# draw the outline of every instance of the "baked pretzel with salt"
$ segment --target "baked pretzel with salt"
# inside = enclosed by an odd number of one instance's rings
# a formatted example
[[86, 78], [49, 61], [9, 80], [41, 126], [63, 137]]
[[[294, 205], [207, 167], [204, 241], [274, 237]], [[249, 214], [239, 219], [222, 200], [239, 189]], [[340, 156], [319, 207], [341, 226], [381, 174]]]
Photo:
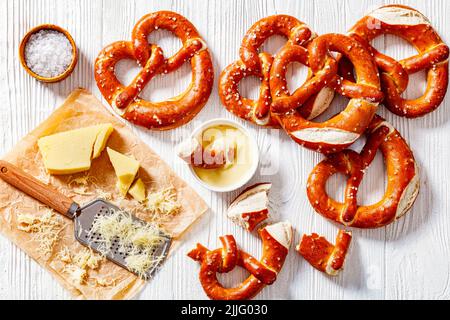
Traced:
[[[149, 129], [160, 130], [168, 130], [182, 125], [190, 121], [202, 108], [209, 98], [213, 84], [213, 71], [212, 60], [205, 43], [194, 26], [184, 17], [176, 13], [168, 11], [160, 11], [146, 15], [139, 20], [132, 31], [132, 41], [118, 41], [104, 48], [100, 53], [95, 63], [95, 78], [99, 89], [103, 96], [117, 113], [126, 119]], [[189, 59], [192, 69], [192, 80], [186, 91], [175, 97], [161, 102], [153, 102], [142, 99], [139, 95], [145, 87], [156, 75], [170, 73], [181, 67]], [[147, 39], [150, 33], [159, 29], [165, 29], [171, 32], [181, 40], [183, 46], [176, 54], [169, 58], [164, 58], [162, 49], [156, 45], [150, 44]], [[115, 66], [122, 59], [131, 59], [136, 60], [142, 69], [127, 87], [119, 82], [115, 74]]]
[[299, 254], [315, 268], [320, 271], [332, 276], [336, 276], [343, 269], [346, 257], [348, 252], [352, 237], [351, 231], [339, 230], [335, 245], [331, 244], [323, 237], [315, 233], [311, 235], [303, 235], [302, 240], [296, 248]]
[[[308, 46], [307, 50], [298, 46], [286, 46], [275, 58], [271, 72], [271, 90], [273, 94], [273, 112], [283, 128], [295, 142], [310, 149], [327, 154], [340, 151], [353, 143], [367, 128], [376, 112], [379, 103], [383, 98], [383, 94], [380, 89], [380, 83], [376, 66], [369, 51], [355, 39], [344, 35], [336, 34], [325, 34], [314, 39]], [[343, 96], [351, 98], [345, 110], [328, 120], [323, 122], [314, 122], [304, 118], [297, 108], [304, 102], [304, 96], [315, 92], [317, 87], [327, 85]], [[308, 80], [291, 95], [287, 89], [286, 78], [287, 65], [297, 61], [309, 66], [315, 76]], [[337, 70], [336, 63], [330, 52], [336, 52], [350, 60], [354, 67], [357, 79], [356, 83], [346, 79], [336, 74]]]
[[[188, 256], [201, 264], [199, 277], [202, 287], [209, 298], [216, 300], [245, 300], [250, 299], [257, 295], [266, 285], [270, 285], [274, 283], [283, 265], [291, 243], [292, 235], [292, 229], [290, 224], [286, 222], [282, 222], [267, 226], [259, 230], [259, 234], [261, 238], [263, 246], [263, 250], [262, 257], [259, 261], [252, 256], [237, 247], [234, 237], [230, 235], [220, 237], [223, 247], [215, 250], [209, 250], [200, 244], [194, 249], [188, 253]], [[217, 273], [226, 273], [232, 271], [237, 265], [245, 269], [250, 273], [249, 277], [236, 287], [232, 288], [224, 288], [217, 278]]]
[[[375, 117], [366, 132], [367, 140], [365, 145], [360, 153], [347, 149], [335, 154], [330, 155], [313, 169], [307, 183], [307, 193], [310, 203], [317, 212], [327, 218], [344, 225], [360, 228], [377, 228], [387, 225], [407, 213], [412, 206], [419, 192], [420, 182], [418, 169], [413, 154], [408, 145], [397, 130], [379, 116]], [[373, 160], [379, 148], [382, 152], [387, 170], [387, 185], [385, 193], [382, 199], [373, 205], [361, 206], [357, 204], [357, 193], [365, 172], [367, 168]], [[344, 202], [339, 202], [331, 198], [326, 191], [327, 180], [336, 173], [341, 173], [348, 176]]]
[[[363, 43], [370, 48], [381, 74], [382, 88], [385, 94], [385, 99], [384, 103], [389, 110], [397, 115], [412, 118], [422, 116], [436, 109], [442, 102], [446, 93], [448, 84], [448, 65], [449, 49], [431, 25], [428, 19], [420, 12], [412, 8], [401, 5], [389, 5], [378, 8], [360, 20], [349, 30], [349, 34]], [[392, 34], [403, 38], [415, 47], [419, 51], [417, 55], [398, 61], [377, 51], [369, 44], [373, 39], [384, 34]], [[423, 95], [415, 99], [406, 99], [401, 96], [407, 87], [409, 75], [425, 69], [427, 73], [427, 86]]]
[[[241, 118], [262, 126], [270, 126], [279, 127], [278, 122], [273, 118], [271, 113], [272, 95], [269, 84], [270, 78], [270, 71], [272, 67], [273, 57], [269, 54], [265, 52], [259, 53], [258, 50], [267, 39], [274, 35], [281, 35], [287, 37], [287, 44], [294, 44], [303, 45], [315, 37], [308, 26], [302, 22], [291, 16], [285, 15], [274, 15], [262, 19], [255, 23], [247, 32], [242, 42], [240, 50], [240, 60], [235, 61], [222, 71], [219, 82], [219, 94], [222, 102], [228, 111]], [[245, 98], [240, 95], [238, 86], [241, 80], [248, 76], [254, 76], [259, 77], [261, 82], [259, 98], [256, 100]], [[321, 93], [324, 96], [332, 94], [329, 90]], [[314, 97], [311, 97], [310, 105], [314, 105]], [[304, 112], [307, 113], [306, 108]]]

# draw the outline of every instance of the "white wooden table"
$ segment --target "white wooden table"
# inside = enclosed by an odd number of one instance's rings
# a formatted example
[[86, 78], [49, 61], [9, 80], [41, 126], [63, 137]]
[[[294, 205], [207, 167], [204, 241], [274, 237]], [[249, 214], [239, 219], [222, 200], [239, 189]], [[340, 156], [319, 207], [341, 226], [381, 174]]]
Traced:
[[[318, 33], [338, 32], [343, 33], [368, 11], [391, 1], [374, 0], [368, 1], [352, 0], [342, 1], [320, 0], [311, 1], [261, 0], [248, 1], [198, 0], [149, 1], [93, 0], [0, 0], [0, 156], [11, 149], [19, 139], [47, 117], [74, 88], [85, 87], [101, 98], [93, 76], [93, 62], [102, 47], [116, 40], [129, 39], [134, 23], [145, 13], [160, 10], [173, 10], [187, 17], [198, 28], [208, 45], [214, 58], [216, 81], [221, 70], [237, 58], [241, 39], [248, 28], [259, 19], [269, 15], [283, 13], [293, 15], [306, 22]], [[292, 250], [276, 283], [263, 291], [258, 297], [262, 299], [450, 299], [450, 199], [449, 96], [437, 111], [420, 119], [408, 120], [395, 116], [381, 107], [379, 113], [387, 118], [409, 142], [421, 167], [421, 192], [411, 212], [404, 218], [388, 227], [375, 230], [354, 230], [354, 240], [345, 270], [338, 278], [330, 278], [316, 271]], [[235, 118], [220, 105], [216, 86], [204, 110], [189, 125], [164, 133], [133, 129], [175, 169], [178, 174], [189, 182], [209, 204], [212, 209], [187, 234], [183, 245], [139, 297], [143, 299], [202, 299], [206, 297], [197, 278], [199, 266], [184, 255], [197, 241], [212, 248], [218, 247], [218, 236], [230, 233], [236, 236], [238, 243], [252, 254], [258, 256], [261, 251], [260, 240], [229, 221], [224, 212], [236, 193], [218, 194], [207, 191], [195, 183], [188, 170], [174, 155], [173, 146], [201, 121], [217, 117]], [[303, 233], [318, 232], [333, 241], [339, 228], [314, 212], [307, 200], [305, 189], [308, 174], [323, 156], [296, 146], [282, 132], [260, 129], [243, 122], [257, 138], [261, 151], [263, 167], [253, 181], [271, 181], [274, 185], [271, 196], [275, 218], [289, 220], [295, 227], [295, 244]], [[36, 82], [20, 66], [17, 53], [20, 39], [28, 29], [42, 23], [54, 23], [69, 29], [80, 49], [80, 60], [73, 75], [62, 83], [48, 85]], [[49, 274], [5, 238], [0, 235], [0, 299], [50, 299], [71, 297]], [[177, 72], [154, 80], [145, 92], [144, 97], [163, 100], [182, 91], [190, 82], [190, 66], [186, 65]], [[416, 1], [404, 1], [423, 12], [446, 41], [450, 32], [450, 0]], [[385, 179], [382, 158], [379, 154], [365, 177], [359, 202], [372, 204], [383, 194]], [[409, 56], [415, 51], [401, 39], [389, 36], [375, 40], [376, 47], [397, 58]], [[150, 37], [169, 54], [178, 49], [179, 41], [161, 30]], [[418, 96], [425, 84], [424, 72], [413, 76], [407, 96]], [[255, 97], [258, 90], [258, 80], [250, 79], [242, 84], [243, 93]], [[338, 177], [329, 184], [330, 193], [342, 196], [344, 177]], [[247, 275], [242, 270], [221, 277], [226, 284], [232, 285]], [[266, 42], [265, 49], [273, 53], [283, 44], [282, 38], [276, 37]], [[305, 72], [299, 67], [292, 70], [291, 87], [302, 82]], [[123, 80], [130, 79], [131, 74], [124, 75], [133, 63], [125, 61], [118, 68]], [[333, 109], [342, 108], [346, 99], [336, 98]]]

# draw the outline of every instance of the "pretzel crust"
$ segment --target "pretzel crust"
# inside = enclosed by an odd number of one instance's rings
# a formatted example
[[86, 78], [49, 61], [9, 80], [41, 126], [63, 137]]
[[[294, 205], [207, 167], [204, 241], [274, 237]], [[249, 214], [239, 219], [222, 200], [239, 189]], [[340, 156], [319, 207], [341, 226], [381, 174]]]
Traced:
[[[309, 200], [315, 211], [327, 218], [344, 225], [360, 228], [378, 228], [389, 224], [404, 215], [412, 206], [418, 194], [420, 185], [418, 168], [411, 150], [398, 131], [379, 116], [375, 116], [366, 133], [367, 137], [367, 142], [360, 154], [348, 149], [330, 156], [317, 165], [310, 174], [307, 185], [307, 193]], [[357, 205], [357, 192], [364, 175], [365, 170], [370, 164], [374, 158], [378, 149], [382, 152], [387, 170], [387, 185], [385, 193], [382, 199], [373, 205], [361, 206]], [[338, 172], [348, 175], [344, 204], [329, 197], [326, 191], [326, 183], [329, 177]]]
[[[282, 222], [264, 228], [259, 230], [259, 234], [262, 240], [263, 246], [262, 258], [258, 261], [247, 253], [237, 248], [237, 246], [233, 236], [229, 235], [220, 238], [223, 247], [212, 251], [209, 250], [200, 244], [194, 249], [188, 253], [188, 256], [201, 264], [199, 279], [204, 290], [208, 297], [215, 300], [244, 300], [253, 298], [267, 285], [273, 284], [284, 263], [290, 244], [292, 233], [290, 223]], [[217, 278], [217, 273], [225, 273], [233, 270], [235, 266], [239, 266], [247, 270], [251, 275], [235, 288], [226, 288], [221, 285]]]
[[303, 235], [301, 242], [296, 248], [299, 254], [303, 256], [314, 268], [329, 275], [336, 276], [343, 269], [346, 257], [352, 238], [352, 233], [344, 230], [339, 230], [336, 240], [336, 244], [334, 245], [330, 243], [323, 237], [315, 233], [311, 235]]
[[[232, 113], [241, 118], [261, 126], [279, 127], [279, 123], [274, 117], [272, 113], [272, 95], [270, 85], [270, 71], [272, 67], [273, 58], [270, 54], [263, 52], [259, 54], [258, 50], [265, 40], [274, 35], [281, 35], [287, 37], [287, 45], [304, 45], [316, 36], [307, 25], [291, 16], [285, 15], [274, 15], [262, 19], [256, 22], [247, 32], [242, 42], [240, 50], [240, 59], [227, 66], [221, 73], [219, 83], [219, 95], [224, 106]], [[259, 98], [255, 100], [245, 98], [240, 95], [238, 86], [240, 81], [247, 76], [255, 76], [259, 78], [261, 82]], [[310, 94], [311, 98], [308, 102], [309, 107], [302, 113], [307, 117], [317, 115], [324, 110], [323, 105], [331, 103], [330, 90], [323, 90], [319, 96], [317, 90], [315, 95]], [[317, 98], [320, 104], [315, 103]]]
[[[424, 15], [415, 9], [401, 5], [387, 5], [377, 9], [360, 20], [349, 30], [349, 34], [369, 47], [373, 54], [381, 75], [382, 88], [385, 94], [385, 99], [384, 103], [389, 110], [397, 115], [411, 118], [420, 117], [436, 109], [442, 102], [446, 93], [448, 84], [448, 64], [449, 48], [442, 40]], [[383, 34], [392, 34], [403, 38], [415, 47], [419, 51], [417, 55], [398, 61], [379, 52], [370, 45], [371, 40]], [[409, 75], [424, 69], [427, 73], [427, 86], [425, 92], [421, 97], [414, 99], [407, 99], [400, 97], [407, 87]]]
[[[376, 112], [379, 103], [383, 97], [378, 76], [377, 68], [368, 50], [356, 40], [348, 36], [337, 34], [326, 34], [315, 39], [308, 45], [309, 57], [309, 65], [315, 74], [329, 70], [333, 74], [335, 70], [329, 63], [330, 56], [329, 51], [338, 52], [350, 60], [355, 67], [358, 82], [354, 83], [335, 74], [330, 84], [338, 93], [351, 99], [344, 111], [324, 122], [320, 123], [307, 120], [297, 110], [277, 115], [278, 121], [292, 139], [301, 145], [313, 150], [327, 154], [337, 152], [342, 150], [354, 142], [367, 128]], [[277, 71], [283, 69], [289, 61], [284, 61], [283, 51], [275, 59], [274, 65], [280, 64]], [[275, 105], [278, 98], [274, 98]]]
[[[193, 25], [184, 17], [176, 13], [168, 11], [160, 11], [143, 16], [135, 26], [132, 35], [132, 41], [122, 41], [116, 42], [104, 48], [100, 53], [95, 63], [95, 78], [99, 89], [103, 96], [114, 110], [124, 118], [138, 125], [155, 130], [168, 130], [182, 125], [190, 121], [202, 108], [206, 103], [212, 90], [213, 82], [213, 71], [212, 60], [205, 43]], [[151, 102], [138, 97], [146, 85], [157, 75], [167, 74], [177, 69], [189, 59], [192, 69], [192, 80], [187, 90], [177, 96], [162, 102]], [[183, 46], [175, 55], [167, 59], [163, 55], [162, 49], [155, 45], [148, 43], [147, 38], [150, 33], [160, 28], [170, 31], [180, 38]], [[121, 59], [129, 59], [136, 60], [142, 69], [132, 82], [127, 87], [120, 83], [115, 74], [115, 66]]]

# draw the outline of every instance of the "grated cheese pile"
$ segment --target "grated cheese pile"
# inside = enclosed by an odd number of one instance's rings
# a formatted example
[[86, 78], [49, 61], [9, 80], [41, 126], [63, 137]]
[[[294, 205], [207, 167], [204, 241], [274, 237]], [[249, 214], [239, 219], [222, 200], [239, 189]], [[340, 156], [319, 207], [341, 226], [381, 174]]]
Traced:
[[120, 211], [116, 211], [108, 215], [103, 215], [96, 217], [89, 234], [90, 241], [94, 241], [94, 234], [98, 235], [100, 240], [95, 239], [96, 242], [101, 242], [99, 249], [102, 254], [106, 255], [110, 253], [114, 241], [117, 241], [119, 253], [128, 253], [125, 261], [129, 270], [137, 274], [142, 278], [147, 279], [146, 272], [153, 266], [159, 263], [164, 258], [160, 256], [156, 256], [154, 252], [156, 248], [165, 242], [166, 237], [159, 227], [154, 224], [148, 223], [142, 224], [136, 221], [127, 213]]
[[[83, 196], [90, 196], [94, 195], [98, 198], [106, 200], [112, 200], [112, 194], [101, 189], [96, 183], [96, 179], [88, 174], [83, 176], [75, 178], [70, 177], [68, 184], [69, 187], [71, 187], [73, 193]], [[94, 186], [96, 193], [88, 192], [90, 183]]]
[[58, 217], [55, 214], [52, 210], [47, 210], [46, 212], [40, 215], [36, 215], [25, 213], [21, 214], [17, 214], [18, 229], [25, 232], [34, 234], [33, 239], [39, 244], [38, 249], [39, 253], [45, 256], [51, 255], [53, 251], [53, 248], [60, 237], [60, 234], [63, 229], [62, 220]]
[[148, 196], [146, 205], [149, 211], [154, 214], [164, 217], [170, 216], [178, 213], [181, 207], [177, 200], [177, 196], [174, 188], [166, 188], [159, 191], [154, 192], [150, 192]]
[[[89, 270], [96, 270], [100, 267], [100, 263], [103, 258], [97, 255], [91, 250], [87, 248], [84, 248], [76, 254], [72, 255], [69, 249], [65, 245], [59, 253], [59, 257], [61, 261], [67, 264], [65, 271], [69, 273], [73, 281], [80, 285], [87, 284], [89, 279]], [[115, 280], [95, 279], [95, 285], [105, 286], [109, 286], [109, 284], [113, 284]]]

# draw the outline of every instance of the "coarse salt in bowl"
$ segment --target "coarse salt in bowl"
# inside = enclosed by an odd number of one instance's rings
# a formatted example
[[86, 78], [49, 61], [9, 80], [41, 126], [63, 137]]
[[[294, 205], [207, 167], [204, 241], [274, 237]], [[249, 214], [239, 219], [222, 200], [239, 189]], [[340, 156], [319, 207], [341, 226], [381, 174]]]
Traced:
[[77, 62], [77, 50], [74, 41], [67, 31], [55, 25], [41, 25], [29, 31], [25, 36], [20, 45], [20, 58], [22, 65], [28, 73], [37, 79], [44, 82], [56, 82], [65, 79], [73, 70]]

